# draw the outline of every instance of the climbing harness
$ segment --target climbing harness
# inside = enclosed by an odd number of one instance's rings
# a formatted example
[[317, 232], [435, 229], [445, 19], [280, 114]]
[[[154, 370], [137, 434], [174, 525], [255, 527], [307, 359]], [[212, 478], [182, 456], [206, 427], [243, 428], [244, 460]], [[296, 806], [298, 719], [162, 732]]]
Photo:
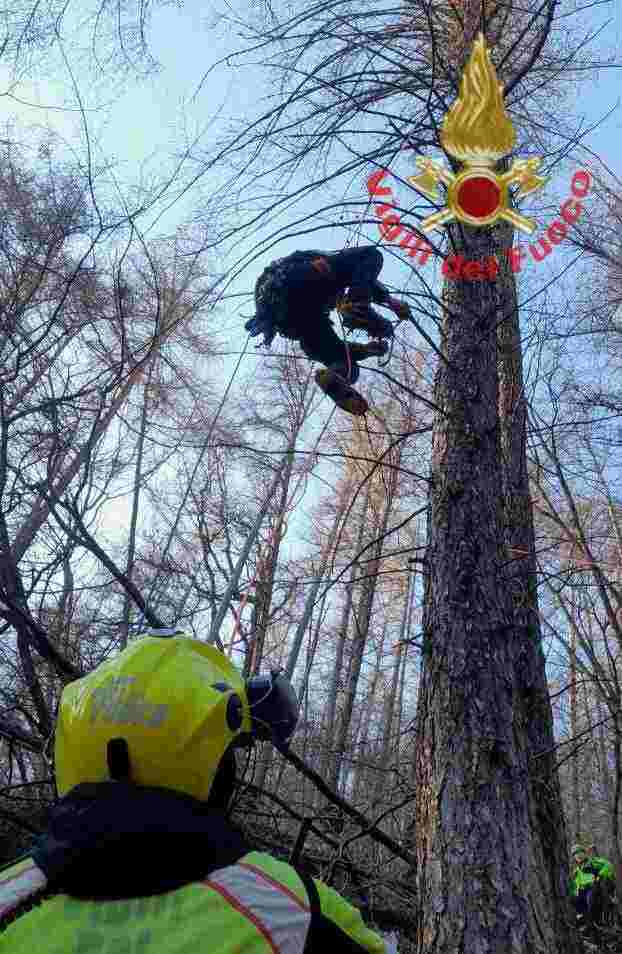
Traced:
[[345, 346], [347, 359], [347, 382], [350, 383], [352, 376], [352, 366], [351, 351], [349, 343], [346, 338], [346, 335], [343, 323], [343, 309], [345, 306], [345, 301], [343, 296], [337, 300], [336, 310], [340, 323], [343, 341]]

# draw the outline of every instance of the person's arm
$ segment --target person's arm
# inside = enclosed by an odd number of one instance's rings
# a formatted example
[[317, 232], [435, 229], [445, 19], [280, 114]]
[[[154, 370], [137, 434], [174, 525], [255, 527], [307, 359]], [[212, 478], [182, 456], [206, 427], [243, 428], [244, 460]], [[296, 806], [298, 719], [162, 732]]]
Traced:
[[[371, 275], [366, 264], [370, 253], [379, 254], [375, 246], [345, 249], [326, 257], [345, 285], [351, 288], [367, 287], [373, 303], [390, 308], [399, 319], [407, 320], [411, 315], [410, 309], [407, 304], [392, 297], [388, 289], [377, 279], [378, 271], [378, 264], [370, 263]], [[379, 255], [381, 268], [382, 256]]]
[[599, 878], [609, 880], [615, 880], [615, 872], [612, 864], [605, 858], [596, 857], [591, 859], [590, 864], [594, 865], [595, 872]]
[[[386, 954], [386, 945], [381, 936], [367, 927], [359, 911], [334, 890], [318, 879], [304, 878], [310, 898], [313, 916], [305, 954], [363, 954]], [[313, 904], [316, 895], [317, 906]]]
[[577, 875], [576, 869], [569, 879], [569, 890], [572, 897], [576, 896], [578, 892]]

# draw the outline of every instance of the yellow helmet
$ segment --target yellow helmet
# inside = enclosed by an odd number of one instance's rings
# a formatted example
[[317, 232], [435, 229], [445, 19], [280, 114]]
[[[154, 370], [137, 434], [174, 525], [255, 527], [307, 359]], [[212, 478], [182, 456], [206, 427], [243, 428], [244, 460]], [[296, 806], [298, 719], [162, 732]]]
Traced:
[[247, 685], [242, 676], [226, 656], [212, 646], [176, 634], [171, 638], [144, 636], [88, 675], [66, 686], [61, 697], [55, 739], [55, 762], [58, 793], [61, 797], [79, 783], [108, 781], [111, 777], [110, 744], [122, 736], [131, 765], [131, 781], [139, 785], [171, 788], [206, 801], [221, 760], [232, 744], [252, 737], [253, 730]]

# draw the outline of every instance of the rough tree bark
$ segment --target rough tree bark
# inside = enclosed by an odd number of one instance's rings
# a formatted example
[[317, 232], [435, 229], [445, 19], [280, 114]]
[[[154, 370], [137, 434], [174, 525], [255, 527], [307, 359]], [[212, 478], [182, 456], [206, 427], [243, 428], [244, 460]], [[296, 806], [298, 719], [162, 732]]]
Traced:
[[524, 385], [523, 361], [516, 282], [506, 251], [513, 245], [514, 231], [508, 224], [503, 224], [491, 232], [501, 270], [497, 280], [504, 310], [497, 325], [499, 408], [504, 519], [504, 538], [506, 549], [503, 577], [511, 595], [514, 626], [518, 629], [518, 638], [511, 643], [518, 690], [514, 700], [515, 716], [525, 732], [528, 747], [529, 771], [527, 778], [530, 825], [533, 833], [531, 860], [535, 890], [544, 892], [549, 899], [551, 923], [561, 949], [571, 951], [564, 942], [571, 916], [567, 887], [569, 875], [566, 830], [556, 761], [552, 710], [548, 687], [538, 604], [536, 551], [533, 514], [526, 454], [528, 408]]
[[[132, 507], [130, 522], [127, 559], [125, 573], [129, 581], [133, 580], [136, 554], [136, 539], [140, 499], [142, 487], [143, 462], [145, 447], [145, 440], [148, 421], [149, 399], [149, 387], [154, 369], [154, 363], [150, 362], [148, 369], [143, 394], [140, 423], [136, 453]], [[124, 598], [121, 632], [119, 640], [119, 649], [122, 650], [126, 648], [128, 642], [133, 601], [129, 593], [125, 593]]]
[[[577, 680], [576, 651], [576, 630], [573, 625], [571, 632], [570, 659], [570, 713], [571, 735], [575, 740], [578, 736]], [[582, 828], [580, 788], [579, 783], [579, 754], [577, 751], [572, 758], [572, 808], [575, 838], [580, 837]]]
[[[267, 546], [265, 556], [258, 557], [258, 570], [255, 582], [256, 597], [253, 609], [253, 632], [251, 656], [246, 661], [248, 675], [255, 675], [260, 671], [262, 664], [267, 630], [271, 620], [275, 575], [284, 532], [294, 457], [293, 447], [288, 453], [283, 472], [282, 485], [278, 502], [273, 517], [273, 526]], [[297, 432], [293, 439], [297, 438]]]
[[[576, 949], [570, 926], [564, 865], [565, 837], [556, 778], [539, 743], [543, 736], [552, 738], [544, 665], [532, 603], [529, 624], [507, 585], [504, 507], [507, 469], [502, 466], [497, 366], [499, 322], [513, 312], [504, 280], [478, 282], [445, 282], [441, 337], [442, 354], [435, 381], [436, 414], [434, 423], [423, 627], [424, 651], [417, 719], [415, 838], [417, 861], [416, 886], [420, 904], [417, 915], [416, 950], [422, 954], [457, 954], [463, 952], [518, 954], [572, 954]], [[493, 230], [452, 229], [456, 252], [469, 260], [483, 260], [499, 251], [499, 237]], [[530, 539], [530, 519], [526, 518], [512, 541]], [[527, 707], [532, 707], [542, 721], [538, 735]], [[520, 454], [513, 441], [505, 438], [505, 451]]]

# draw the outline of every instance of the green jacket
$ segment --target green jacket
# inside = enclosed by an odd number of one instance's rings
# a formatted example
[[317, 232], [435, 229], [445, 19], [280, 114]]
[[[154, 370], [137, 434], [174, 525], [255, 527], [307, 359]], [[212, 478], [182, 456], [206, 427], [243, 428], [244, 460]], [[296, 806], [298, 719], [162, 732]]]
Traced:
[[[384, 940], [365, 926], [359, 911], [328, 886], [264, 852], [249, 850], [242, 837], [221, 818], [199, 814], [194, 799], [161, 789], [149, 789], [115, 783], [107, 786], [80, 786], [59, 804], [65, 808], [54, 819], [49, 831], [28, 856], [0, 873], [0, 954], [144, 954], [329, 954], [385, 954]], [[57, 892], [36, 907], [7, 924], [7, 916], [34, 892], [44, 889], [46, 884]], [[98, 788], [96, 799], [85, 796]]]
[[587, 888], [594, 884], [597, 879], [615, 881], [615, 874], [613, 866], [607, 859], [601, 857], [593, 856], [576, 869], [575, 873], [570, 883], [570, 892], [573, 897], [577, 895], [580, 890]]

